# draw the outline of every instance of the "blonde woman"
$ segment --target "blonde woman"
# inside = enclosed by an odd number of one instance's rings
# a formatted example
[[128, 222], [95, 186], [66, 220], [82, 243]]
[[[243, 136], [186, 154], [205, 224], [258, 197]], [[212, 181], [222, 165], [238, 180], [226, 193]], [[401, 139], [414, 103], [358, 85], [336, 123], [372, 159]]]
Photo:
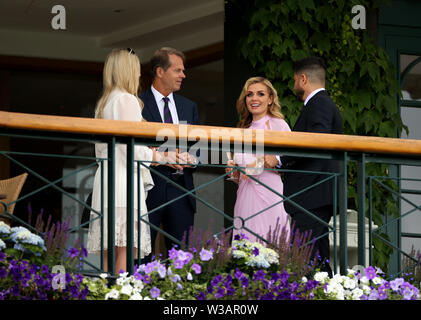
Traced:
[[[251, 241], [260, 241], [256, 235], [266, 239], [269, 231], [275, 229], [278, 223], [280, 230], [284, 230], [284, 235], [289, 236], [289, 217], [282, 203], [274, 205], [283, 199], [261, 184], [249, 178], [248, 173], [261, 182], [281, 194], [283, 190], [283, 184], [280, 175], [274, 170], [257, 170], [253, 169], [243, 174], [237, 171], [233, 174], [239, 185], [237, 193], [237, 198], [234, 210], [234, 217], [239, 218], [243, 222], [243, 226], [252, 232], [242, 229], [234, 229], [234, 235], [244, 232]], [[254, 77], [247, 80], [237, 101], [237, 110], [240, 120], [237, 126], [242, 128], [270, 130], [291, 131], [282, 114], [276, 90], [268, 80], [262, 77]], [[255, 168], [257, 164], [259, 155], [244, 153], [234, 153], [234, 159], [227, 163], [231, 166], [250, 167]], [[279, 162], [278, 158], [273, 155], [261, 155], [264, 168], [275, 168]], [[227, 172], [232, 169], [226, 168]]]
[[[97, 104], [94, 118], [135, 121], [142, 121], [142, 112], [143, 103], [137, 96], [141, 73], [139, 60], [133, 49], [118, 49], [111, 52], [106, 59], [103, 72], [103, 92]], [[126, 185], [126, 146], [117, 143], [115, 153], [115, 245], [116, 271], [125, 270], [126, 266]], [[135, 212], [137, 212], [138, 194], [140, 197], [141, 215], [147, 214], [147, 210], [145, 200], [148, 192], [154, 185], [149, 170], [141, 165], [141, 182], [139, 190], [137, 184], [137, 165], [135, 167], [134, 191], [135, 189], [134, 200]], [[90, 253], [99, 253], [101, 249], [101, 223], [99, 219], [90, 223], [87, 248]], [[154, 161], [165, 161], [163, 154], [144, 146], [135, 146], [135, 160]], [[92, 208], [101, 211], [101, 171], [99, 167], [95, 174], [92, 199]], [[104, 206], [104, 257], [106, 262], [108, 257], [107, 238], [107, 166], [104, 161]], [[149, 254], [151, 250], [150, 229], [148, 225], [141, 222], [141, 258]], [[106, 143], [95, 144], [96, 158], [104, 158], [108, 156]], [[134, 240], [137, 239], [137, 214], [135, 214], [134, 231]], [[91, 219], [98, 216], [91, 211]], [[137, 240], [134, 243], [136, 256], [137, 250]], [[107, 271], [107, 263], [105, 263], [105, 271]]]

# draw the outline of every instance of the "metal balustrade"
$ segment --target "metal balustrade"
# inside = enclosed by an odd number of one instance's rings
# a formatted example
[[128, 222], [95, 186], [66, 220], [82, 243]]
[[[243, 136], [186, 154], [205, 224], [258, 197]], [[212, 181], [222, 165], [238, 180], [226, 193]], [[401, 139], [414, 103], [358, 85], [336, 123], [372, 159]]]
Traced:
[[[255, 152], [257, 145], [262, 142], [254, 131], [246, 135], [244, 129], [185, 125], [181, 131], [179, 125], [166, 125], [163, 133], [163, 124], [66, 117], [46, 116], [5, 112], [0, 112], [0, 137], [18, 138], [32, 141], [37, 139], [89, 143], [94, 147], [94, 143], [107, 143], [108, 155], [104, 160], [92, 157], [58, 154], [16, 152], [8, 150], [0, 150], [0, 155], [45, 183], [42, 187], [22, 195], [16, 202], [22, 201], [48, 188], [53, 188], [78, 204], [93, 210], [88, 205], [59, 186], [60, 183], [82, 171], [91, 169], [98, 164], [101, 169], [101, 177], [104, 182], [105, 165], [107, 169], [107, 205], [108, 210], [107, 231], [108, 261], [104, 261], [103, 251], [100, 257], [100, 265], [96, 266], [84, 261], [98, 273], [102, 272], [106, 262], [109, 274], [115, 274], [114, 230], [115, 222], [115, 172], [114, 168], [116, 144], [125, 144], [127, 148], [127, 203], [132, 204], [127, 207], [127, 239], [131, 239], [127, 247], [127, 270], [133, 270], [134, 258], [134, 241], [140, 241], [140, 231], [134, 240], [133, 226], [135, 214], [139, 225], [143, 221], [159, 232], [179, 243], [176, 239], [158, 227], [150, 224], [140, 213], [140, 196], [137, 213], [134, 209], [134, 167], [147, 166], [145, 161], [134, 159], [134, 145], [160, 146], [167, 137], [166, 147], [184, 147], [191, 148], [201, 140], [200, 153], [235, 151], [238, 143], [249, 144]], [[421, 206], [404, 198], [401, 193], [421, 194], [421, 190], [393, 190], [381, 182], [382, 179], [394, 179], [390, 177], [367, 176], [365, 166], [369, 163], [421, 166], [421, 141], [384, 138], [287, 132], [266, 131], [264, 135], [264, 148], [266, 154], [276, 154], [325, 159], [337, 159], [341, 165], [338, 172], [305, 172], [309, 174], [326, 174], [325, 179], [293, 195], [286, 197], [253, 177], [249, 177], [280, 197], [280, 201], [272, 206], [287, 201], [298, 206], [294, 201], [294, 197], [319, 184], [332, 181], [338, 193], [334, 195], [334, 209], [333, 226], [327, 224], [311, 213], [303, 208], [306, 213], [328, 227], [329, 231], [323, 237], [333, 233], [334, 241], [333, 269], [339, 264], [341, 273], [345, 273], [348, 267], [347, 244], [348, 167], [352, 161], [357, 164], [358, 218], [358, 264], [364, 266], [372, 263], [372, 238], [377, 237], [398, 252], [416, 261], [401, 249], [400, 242], [394, 243], [379, 235], [379, 231], [393, 223], [419, 210]], [[398, 199], [404, 199], [415, 208], [386, 222], [375, 230], [371, 230], [372, 210], [372, 189], [374, 183], [384, 188]], [[90, 163], [52, 182], [38, 173], [36, 168], [31, 168], [16, 159], [16, 156], [70, 158], [89, 162]], [[215, 215], [220, 215], [230, 223], [222, 232], [226, 232], [236, 228], [232, 214], [219, 209], [209, 201], [197, 195], [196, 192], [226, 178], [225, 164], [199, 163], [197, 171], [202, 167], [212, 167], [221, 169], [220, 175], [192, 190], [186, 190], [151, 167], [148, 169], [185, 191], [183, 196], [190, 196], [213, 210]], [[366, 226], [365, 217], [369, 217], [369, 261], [366, 261]], [[101, 219], [103, 229], [105, 204], [102, 200], [102, 208], [94, 219]], [[31, 226], [14, 215], [4, 215], [33, 230]], [[70, 229], [69, 232], [76, 232], [88, 224], [84, 222]], [[421, 233], [401, 233], [402, 237], [421, 237]], [[212, 130], [228, 133], [228, 135], [212, 135]], [[173, 130], [174, 135], [171, 143], [168, 135], [168, 130]], [[149, 216], [161, 208], [156, 208], [145, 214]], [[275, 169], [281, 173], [293, 170]], [[235, 130], [236, 134], [229, 136], [230, 130]], [[336, 245], [336, 239], [339, 235], [339, 249]], [[264, 212], [264, 210], [255, 213], [254, 217]], [[234, 167], [242, 172], [246, 168]], [[367, 196], [369, 208], [365, 207]], [[245, 225], [241, 227], [252, 233]], [[141, 183], [139, 174], [137, 184]], [[265, 241], [261, 235], [254, 234]], [[341, 255], [338, 260], [338, 249]], [[337, 218], [340, 223], [337, 228]]]

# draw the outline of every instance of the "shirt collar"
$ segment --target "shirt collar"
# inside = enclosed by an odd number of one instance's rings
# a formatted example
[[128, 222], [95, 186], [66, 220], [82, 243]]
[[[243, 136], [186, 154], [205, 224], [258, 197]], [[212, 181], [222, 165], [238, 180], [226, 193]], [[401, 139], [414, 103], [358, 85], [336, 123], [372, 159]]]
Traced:
[[319, 92], [323, 90], [325, 90], [325, 88], [319, 88], [315, 90], [310, 93], [304, 102], [304, 106], [306, 105], [311, 98]]
[[[165, 96], [163, 95], [151, 85], [151, 90], [154, 96], [157, 103], [161, 101]], [[172, 92], [166, 97], [168, 97], [170, 102], [174, 102], [173, 98], [173, 94]]]

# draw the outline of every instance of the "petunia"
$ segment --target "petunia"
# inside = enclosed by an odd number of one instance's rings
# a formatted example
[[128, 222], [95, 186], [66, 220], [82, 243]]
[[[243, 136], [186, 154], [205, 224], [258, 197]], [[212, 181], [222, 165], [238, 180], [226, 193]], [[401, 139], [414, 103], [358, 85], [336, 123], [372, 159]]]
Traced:
[[200, 265], [195, 263], [195, 264], [192, 265], [192, 269], [196, 274], [200, 274], [202, 270]]
[[200, 252], [199, 255], [200, 255], [200, 259], [203, 261], [208, 261], [212, 259], [213, 258], [213, 254], [212, 251], [207, 250], [203, 248]]
[[160, 290], [156, 287], [154, 287], [150, 290], [149, 291], [152, 298], [158, 298], [160, 295]]
[[71, 248], [69, 249], [68, 249], [67, 253], [70, 258], [74, 258], [78, 256], [79, 255], [79, 251], [75, 248]]

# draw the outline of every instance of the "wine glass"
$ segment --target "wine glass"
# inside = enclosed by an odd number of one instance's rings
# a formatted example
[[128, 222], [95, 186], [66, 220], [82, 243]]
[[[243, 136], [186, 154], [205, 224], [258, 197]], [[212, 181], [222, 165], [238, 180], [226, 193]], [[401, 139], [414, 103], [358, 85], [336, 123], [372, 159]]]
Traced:
[[[261, 174], [264, 170], [264, 154], [256, 154], [256, 158], [255, 165], [253, 166], [247, 167], [245, 168], [245, 172], [247, 175], [256, 176]], [[258, 185], [259, 183], [255, 181], [253, 182]]]
[[[184, 171], [181, 169], [177, 169], [175, 172], [171, 173], [172, 175], [178, 177], [184, 174]], [[177, 155], [179, 153], [179, 149], [177, 147], [176, 151]]]
[[[226, 152], [227, 158], [228, 159], [227, 164], [231, 159], [231, 161], [234, 160], [234, 153], [232, 152]], [[238, 180], [234, 177], [234, 171], [231, 171], [227, 179], [225, 180], [230, 181], [234, 181]]]

